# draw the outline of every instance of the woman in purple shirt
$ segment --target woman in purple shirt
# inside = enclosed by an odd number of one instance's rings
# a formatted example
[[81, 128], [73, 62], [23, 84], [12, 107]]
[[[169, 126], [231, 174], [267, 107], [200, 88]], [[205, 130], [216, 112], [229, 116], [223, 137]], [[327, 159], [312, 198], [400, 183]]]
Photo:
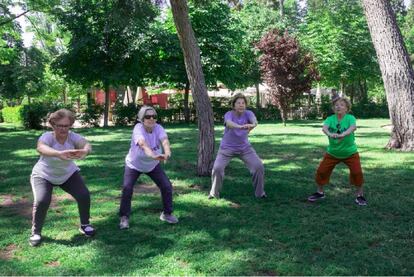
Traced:
[[[172, 203], [172, 195], [173, 189], [170, 181], [163, 170], [160, 165], [160, 161], [165, 161], [169, 159], [171, 155], [170, 145], [167, 134], [162, 126], [156, 123], [157, 114], [154, 108], [149, 106], [143, 106], [138, 113], [138, 119], [140, 123], [136, 124], [133, 131], [130, 148], [125, 160], [126, 164], [125, 167], [122, 194], [119, 213], [120, 217], [120, 229], [129, 229], [129, 218], [131, 211], [131, 201], [133, 193], [133, 188], [140, 175], [144, 173], [152, 179], [160, 189], [163, 203], [163, 211], [160, 216], [160, 220], [173, 224], [177, 223], [178, 219], [172, 214], [173, 210]], [[162, 147], [165, 153], [162, 155]]]
[[32, 228], [32, 234], [28, 242], [33, 246], [39, 245], [42, 240], [41, 233], [43, 225], [51, 200], [52, 192], [55, 187], [59, 187], [74, 197], [77, 202], [80, 216], [80, 226], [79, 231], [87, 236], [93, 236], [96, 230], [91, 226], [89, 221], [90, 215], [90, 194], [82, 178], [79, 173], [79, 169], [73, 161], [76, 159], [83, 159], [91, 150], [91, 146], [84, 137], [69, 130], [75, 121], [75, 115], [70, 111], [65, 109], [61, 109], [49, 115], [48, 122], [54, 131], [44, 133], [39, 139], [37, 145], [37, 150], [41, 157], [34, 167], [30, 179], [34, 197]]
[[224, 117], [225, 130], [215, 162], [212, 171], [212, 185], [209, 198], [219, 198], [224, 176], [224, 170], [233, 157], [239, 157], [246, 165], [252, 175], [253, 182], [253, 186], [255, 190], [255, 196], [259, 198], [265, 198], [266, 196], [264, 189], [264, 167], [262, 162], [251, 145], [248, 140], [248, 135], [251, 130], [257, 126], [257, 120], [252, 111], [246, 110], [247, 100], [243, 94], [240, 93], [235, 95], [232, 101], [232, 106], [233, 110], [226, 113]]

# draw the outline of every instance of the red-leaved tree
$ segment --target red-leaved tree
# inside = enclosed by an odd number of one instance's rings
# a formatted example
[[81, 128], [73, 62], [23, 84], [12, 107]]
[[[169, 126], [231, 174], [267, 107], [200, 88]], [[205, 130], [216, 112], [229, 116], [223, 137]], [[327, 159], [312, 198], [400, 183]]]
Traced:
[[263, 81], [270, 87], [269, 100], [279, 108], [284, 125], [286, 125], [287, 115], [292, 103], [305, 92], [310, 91], [313, 80], [319, 80], [319, 75], [314, 65], [312, 56], [301, 49], [297, 39], [289, 35], [287, 31], [282, 35], [279, 30], [273, 29], [264, 35], [260, 41], [256, 44], [256, 48], [261, 51], [260, 62], [260, 67]]

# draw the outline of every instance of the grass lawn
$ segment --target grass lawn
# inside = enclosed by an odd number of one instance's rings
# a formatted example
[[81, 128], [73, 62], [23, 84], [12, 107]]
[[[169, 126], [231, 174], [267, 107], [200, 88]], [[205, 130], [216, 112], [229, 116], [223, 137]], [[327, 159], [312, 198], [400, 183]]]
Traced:
[[[181, 221], [175, 226], [160, 221], [161, 199], [156, 186], [146, 177], [140, 179], [133, 200], [133, 209], [130, 221], [131, 229], [122, 231], [118, 229], [118, 212], [125, 154], [128, 150], [132, 128], [80, 129], [76, 131], [88, 138], [93, 146], [93, 153], [78, 164], [91, 192], [92, 202], [91, 219], [98, 232], [93, 239], [84, 238], [77, 230], [79, 221], [76, 203], [60, 189], [56, 188], [43, 231], [44, 241], [40, 247], [33, 248], [27, 243], [30, 234], [32, 194], [28, 178], [38, 157], [34, 147], [41, 131], [25, 131], [0, 124], [0, 275], [414, 275], [414, 153], [403, 153], [383, 150], [389, 131], [382, 127], [390, 122], [384, 119], [359, 120], [356, 136], [366, 181], [367, 207], [358, 207], [354, 202], [354, 191], [348, 184], [348, 169], [342, 164], [332, 174], [331, 184], [326, 189], [327, 197], [320, 203], [311, 204], [306, 202], [307, 196], [315, 191], [314, 173], [327, 145], [327, 139], [321, 132], [321, 121], [292, 121], [285, 127], [280, 123], [263, 123], [251, 133], [250, 140], [265, 165], [265, 187], [269, 198], [262, 200], [255, 200], [249, 173], [240, 160], [234, 160], [228, 165], [221, 200], [207, 200], [210, 179], [195, 176], [197, 145], [197, 126], [174, 125], [166, 126], [172, 146], [173, 157], [164, 167], [175, 187], [174, 200], [175, 213]], [[216, 126], [216, 150], [223, 132], [223, 126]]]

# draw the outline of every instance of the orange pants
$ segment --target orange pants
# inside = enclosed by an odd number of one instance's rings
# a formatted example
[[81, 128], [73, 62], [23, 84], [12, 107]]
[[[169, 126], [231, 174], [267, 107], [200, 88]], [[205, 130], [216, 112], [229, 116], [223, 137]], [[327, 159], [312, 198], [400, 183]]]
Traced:
[[343, 162], [347, 165], [350, 170], [349, 180], [352, 185], [358, 186], [362, 186], [363, 182], [364, 182], [362, 169], [361, 167], [360, 158], [358, 153], [356, 153], [347, 158], [343, 159], [338, 159], [327, 153], [326, 153], [323, 158], [317, 170], [315, 178], [317, 185], [324, 185], [328, 184], [332, 172], [335, 167], [338, 163]]

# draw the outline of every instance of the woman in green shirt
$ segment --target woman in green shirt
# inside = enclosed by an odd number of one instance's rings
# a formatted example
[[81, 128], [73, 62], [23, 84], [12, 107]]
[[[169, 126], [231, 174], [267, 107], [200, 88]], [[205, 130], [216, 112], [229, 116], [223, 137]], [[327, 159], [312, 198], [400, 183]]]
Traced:
[[346, 164], [350, 170], [350, 184], [357, 186], [357, 195], [355, 201], [357, 205], [364, 206], [368, 204], [363, 194], [363, 182], [364, 182], [360, 159], [355, 142], [354, 132], [356, 129], [356, 120], [354, 116], [348, 113], [351, 107], [351, 103], [347, 98], [339, 97], [333, 100], [333, 109], [335, 113], [327, 118], [324, 122], [323, 127], [323, 132], [328, 136], [329, 142], [327, 150], [317, 170], [315, 178], [317, 185], [317, 192], [308, 197], [308, 201], [313, 202], [325, 198], [324, 189], [324, 185], [328, 184], [332, 172], [336, 165], [342, 162]]

